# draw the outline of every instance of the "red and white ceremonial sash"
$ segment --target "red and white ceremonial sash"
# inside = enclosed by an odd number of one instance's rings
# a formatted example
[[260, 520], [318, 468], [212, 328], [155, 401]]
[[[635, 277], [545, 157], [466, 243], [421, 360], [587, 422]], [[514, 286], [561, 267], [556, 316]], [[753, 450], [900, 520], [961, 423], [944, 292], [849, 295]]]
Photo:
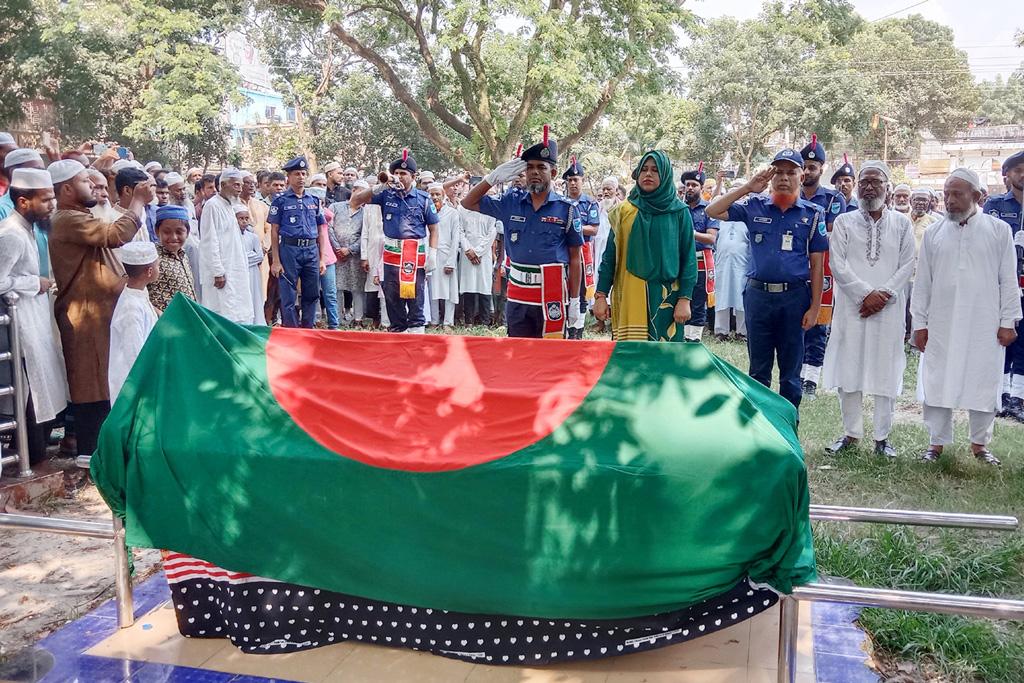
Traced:
[[422, 241], [418, 239], [399, 239], [385, 238], [383, 257], [384, 264], [397, 267], [399, 271], [399, 291], [401, 299], [414, 299], [416, 295], [416, 269], [424, 268], [426, 263], [426, 249]]
[[705, 272], [705, 289], [707, 296], [706, 306], [714, 308], [715, 303], [715, 266], [714, 262], [713, 251], [709, 249], [697, 251], [697, 268], [698, 272]]
[[829, 253], [825, 251], [823, 261], [823, 279], [821, 300], [817, 324], [820, 325], [831, 325], [833, 314], [833, 281], [829, 261]]
[[583, 297], [587, 300], [593, 299], [596, 293], [596, 278], [593, 247], [593, 242], [585, 242], [582, 246], [584, 281], [585, 292]]
[[507, 297], [509, 301], [529, 305], [542, 306], [545, 321], [544, 338], [564, 338], [567, 298], [567, 290], [564, 264], [526, 265], [511, 263], [509, 271]]

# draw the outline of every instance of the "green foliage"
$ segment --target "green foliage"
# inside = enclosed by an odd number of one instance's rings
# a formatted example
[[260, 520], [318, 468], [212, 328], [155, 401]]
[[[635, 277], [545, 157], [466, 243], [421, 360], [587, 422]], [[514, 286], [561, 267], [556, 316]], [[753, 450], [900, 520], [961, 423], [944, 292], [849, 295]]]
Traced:
[[979, 110], [979, 114], [989, 118], [989, 123], [997, 125], [1015, 124], [1019, 125], [1024, 124], [1024, 67], [1018, 69], [1005, 81], [998, 75], [995, 80], [984, 84], [984, 95]]

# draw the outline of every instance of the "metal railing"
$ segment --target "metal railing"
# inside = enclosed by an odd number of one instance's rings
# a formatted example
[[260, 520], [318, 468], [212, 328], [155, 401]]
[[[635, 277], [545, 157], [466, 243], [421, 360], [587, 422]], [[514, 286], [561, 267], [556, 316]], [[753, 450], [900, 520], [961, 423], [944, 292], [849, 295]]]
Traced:
[[[799, 630], [799, 601], [826, 601], [876, 608], [895, 609], [1009, 620], [1024, 621], [1024, 601], [950, 594], [813, 583], [794, 587], [791, 594], [781, 596], [777, 679], [779, 683], [795, 683], [797, 671], [797, 645]], [[810, 505], [810, 519], [820, 521], [840, 521], [1008, 531], [1016, 530], [1020, 526], [1016, 517], [898, 510], [889, 510], [836, 506]]]
[[118, 626], [123, 629], [134, 624], [134, 605], [127, 547], [125, 543], [125, 530], [120, 520], [115, 516], [112, 523], [43, 517], [39, 516], [0, 513], [0, 528], [6, 528], [18, 531], [31, 531], [98, 538], [112, 540], [115, 572], [115, 598]]
[[0, 387], [0, 396], [13, 396], [14, 410], [14, 420], [0, 423], [0, 432], [15, 430], [16, 455], [0, 457], [0, 474], [6, 465], [19, 463], [19, 477], [31, 476], [28, 430], [26, 410], [27, 400], [27, 384], [22, 363], [21, 342], [17, 314], [19, 296], [11, 291], [3, 296], [3, 300], [7, 307], [7, 315], [0, 315], [0, 326], [7, 326], [9, 331], [10, 351], [0, 354], [0, 362], [9, 360], [11, 364], [12, 385]]

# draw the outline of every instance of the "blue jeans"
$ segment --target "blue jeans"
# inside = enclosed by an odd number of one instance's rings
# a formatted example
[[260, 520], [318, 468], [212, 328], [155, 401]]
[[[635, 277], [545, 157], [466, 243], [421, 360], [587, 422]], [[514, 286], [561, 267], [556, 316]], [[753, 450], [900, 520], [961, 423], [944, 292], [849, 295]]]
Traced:
[[804, 332], [802, 328], [802, 319], [810, 304], [810, 291], [805, 282], [792, 285], [786, 292], [772, 293], [747, 285], [744, 290], [743, 297], [746, 322], [749, 363], [749, 376], [766, 386], [771, 387], [773, 365], [777, 358], [780, 380], [779, 393], [798, 408], [802, 397], [801, 364], [804, 354]]
[[307, 247], [292, 246], [282, 242], [279, 246], [281, 262], [284, 272], [279, 279], [282, 324], [286, 327], [299, 327], [300, 323], [296, 310], [297, 286], [301, 281], [301, 327], [314, 328], [319, 297], [319, 249], [315, 244]]
[[339, 308], [336, 287], [336, 264], [331, 264], [326, 266], [325, 273], [320, 276], [320, 295], [323, 306], [326, 311], [327, 325], [328, 329], [337, 329], [340, 323], [339, 318]]
[[821, 367], [823, 364], [824, 356], [830, 331], [830, 327], [826, 325], [816, 325], [805, 333], [805, 349], [803, 359], [804, 364], [815, 367]]
[[707, 303], [708, 297], [706, 287], [706, 271], [698, 271], [697, 278], [691, 299], [691, 318], [686, 324], [690, 326], [704, 327], [707, 322]]
[[426, 323], [424, 311], [425, 291], [425, 271], [419, 267], [416, 272], [416, 294], [414, 299], [404, 299], [400, 297], [399, 269], [394, 266], [384, 265], [383, 289], [385, 297], [385, 302], [390, 323], [389, 332], [403, 332], [410, 328], [424, 327]]

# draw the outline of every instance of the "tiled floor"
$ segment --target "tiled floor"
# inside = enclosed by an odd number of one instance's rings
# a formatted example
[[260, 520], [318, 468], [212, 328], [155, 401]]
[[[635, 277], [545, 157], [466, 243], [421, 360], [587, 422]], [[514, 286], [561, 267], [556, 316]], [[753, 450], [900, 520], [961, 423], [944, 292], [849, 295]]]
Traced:
[[[299, 653], [279, 655], [244, 655], [226, 640], [186, 639], [178, 634], [172, 609], [167, 606], [166, 584], [160, 575], [145, 584], [136, 591], [137, 622], [130, 628], [118, 632], [109, 603], [39, 643], [56, 657], [57, 665], [43, 681], [79, 681], [93, 683], [161, 682], [236, 683], [273, 680], [318, 683], [432, 682], [501, 683], [660, 683], [670, 681], [692, 683], [775, 683], [776, 677], [778, 607], [731, 628], [698, 639], [649, 652], [581, 663], [551, 666], [540, 669], [486, 666], [447, 659], [428, 654], [361, 644], [343, 643]], [[877, 680], [863, 664], [866, 654], [859, 649], [863, 635], [849, 622], [855, 613], [841, 606], [815, 605], [803, 604], [801, 611], [798, 670], [798, 683], [858, 683]]]

